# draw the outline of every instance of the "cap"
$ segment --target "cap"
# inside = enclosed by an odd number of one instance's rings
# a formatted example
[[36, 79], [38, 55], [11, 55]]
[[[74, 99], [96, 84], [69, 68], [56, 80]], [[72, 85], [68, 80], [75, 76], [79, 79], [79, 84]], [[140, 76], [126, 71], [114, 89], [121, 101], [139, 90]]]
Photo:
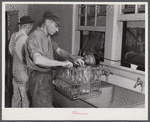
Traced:
[[43, 15], [44, 18], [49, 19], [50, 19], [56, 22], [57, 25], [62, 26], [61, 24], [61, 20], [58, 16], [54, 15], [51, 11], [46, 11]]

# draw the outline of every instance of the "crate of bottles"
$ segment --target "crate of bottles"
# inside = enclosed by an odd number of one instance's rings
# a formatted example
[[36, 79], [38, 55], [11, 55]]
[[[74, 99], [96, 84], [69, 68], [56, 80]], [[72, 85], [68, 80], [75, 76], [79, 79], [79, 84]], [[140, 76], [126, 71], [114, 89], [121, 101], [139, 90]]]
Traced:
[[75, 100], [80, 98], [85, 99], [91, 98], [95, 97], [100, 96], [101, 92], [101, 82], [100, 77], [102, 73], [101, 67], [93, 67], [88, 66], [88, 67], [70, 68], [66, 68], [60, 67], [58, 70], [58, 75], [54, 83], [56, 90], [57, 90], [62, 94], [68, 98], [72, 100]]

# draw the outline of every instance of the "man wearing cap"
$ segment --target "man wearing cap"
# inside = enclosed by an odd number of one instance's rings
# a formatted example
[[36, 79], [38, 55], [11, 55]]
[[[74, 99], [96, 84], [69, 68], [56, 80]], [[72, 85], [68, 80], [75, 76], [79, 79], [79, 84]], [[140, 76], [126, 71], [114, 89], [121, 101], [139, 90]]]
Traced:
[[33, 21], [30, 16], [24, 16], [20, 18], [20, 22], [17, 24], [20, 24], [20, 29], [19, 31], [12, 34], [11, 39], [9, 45], [9, 51], [10, 53], [13, 57], [13, 90], [14, 94], [13, 92], [12, 105], [12, 107], [29, 107], [29, 104], [26, 92], [27, 92], [27, 87], [26, 87], [28, 79], [27, 71], [26, 69], [25, 52], [25, 48], [24, 50], [26, 40], [27, 40], [29, 32], [30, 32], [33, 26]]
[[[34, 32], [30, 34], [27, 40], [25, 47], [26, 53], [26, 57], [28, 69], [30, 72], [30, 76], [28, 81], [29, 85], [29, 89], [32, 99], [32, 107], [53, 107], [52, 102], [52, 82], [53, 78], [52, 73], [52, 68], [58, 66], [68, 67], [72, 67], [74, 65], [71, 63], [75, 63], [80, 65], [84, 65], [84, 61], [81, 59], [77, 58], [64, 50], [58, 47], [57, 43], [52, 40], [51, 36], [58, 32], [58, 26], [61, 26], [60, 22], [60, 18], [56, 16], [52, 13], [50, 11], [46, 11], [43, 16], [43, 20], [41, 26], [36, 28]], [[54, 60], [53, 55], [54, 52], [63, 57], [67, 61], [60, 61]]]

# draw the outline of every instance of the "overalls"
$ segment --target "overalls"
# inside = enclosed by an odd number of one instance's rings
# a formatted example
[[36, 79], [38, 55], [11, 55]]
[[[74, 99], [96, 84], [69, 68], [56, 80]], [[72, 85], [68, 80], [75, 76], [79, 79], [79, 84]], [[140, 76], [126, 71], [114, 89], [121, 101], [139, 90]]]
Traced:
[[[52, 71], [44, 72], [42, 72], [34, 70], [35, 71], [30, 71], [30, 76], [28, 81], [29, 89], [30, 94], [32, 98], [32, 105], [30, 106], [35, 107], [53, 107], [52, 102], [53, 101], [52, 94], [52, 84], [53, 78]], [[29, 68], [28, 70], [30, 70]]]
[[25, 56], [25, 52], [24, 47], [26, 40], [28, 36], [26, 34], [23, 30], [18, 31], [20, 32], [15, 33], [12, 35], [9, 47], [9, 50], [11, 54], [13, 57], [13, 82], [12, 80], [13, 86], [13, 90], [14, 94], [13, 92], [12, 103], [12, 107], [29, 107], [29, 102], [27, 97], [25, 93], [26, 93], [27, 89], [28, 89], [26, 85], [27, 85], [28, 78], [25, 62], [24, 58]]

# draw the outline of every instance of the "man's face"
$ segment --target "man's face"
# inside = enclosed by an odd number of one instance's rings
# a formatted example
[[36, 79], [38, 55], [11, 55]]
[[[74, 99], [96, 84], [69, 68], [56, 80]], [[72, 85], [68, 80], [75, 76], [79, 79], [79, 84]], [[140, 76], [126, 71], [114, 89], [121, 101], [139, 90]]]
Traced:
[[33, 24], [31, 23], [29, 24], [25, 24], [27, 33], [28, 35], [29, 33], [33, 27]]
[[47, 30], [48, 34], [53, 35], [57, 32], [58, 32], [58, 25], [57, 25], [53, 20], [49, 22], [51, 23], [47, 26]]

